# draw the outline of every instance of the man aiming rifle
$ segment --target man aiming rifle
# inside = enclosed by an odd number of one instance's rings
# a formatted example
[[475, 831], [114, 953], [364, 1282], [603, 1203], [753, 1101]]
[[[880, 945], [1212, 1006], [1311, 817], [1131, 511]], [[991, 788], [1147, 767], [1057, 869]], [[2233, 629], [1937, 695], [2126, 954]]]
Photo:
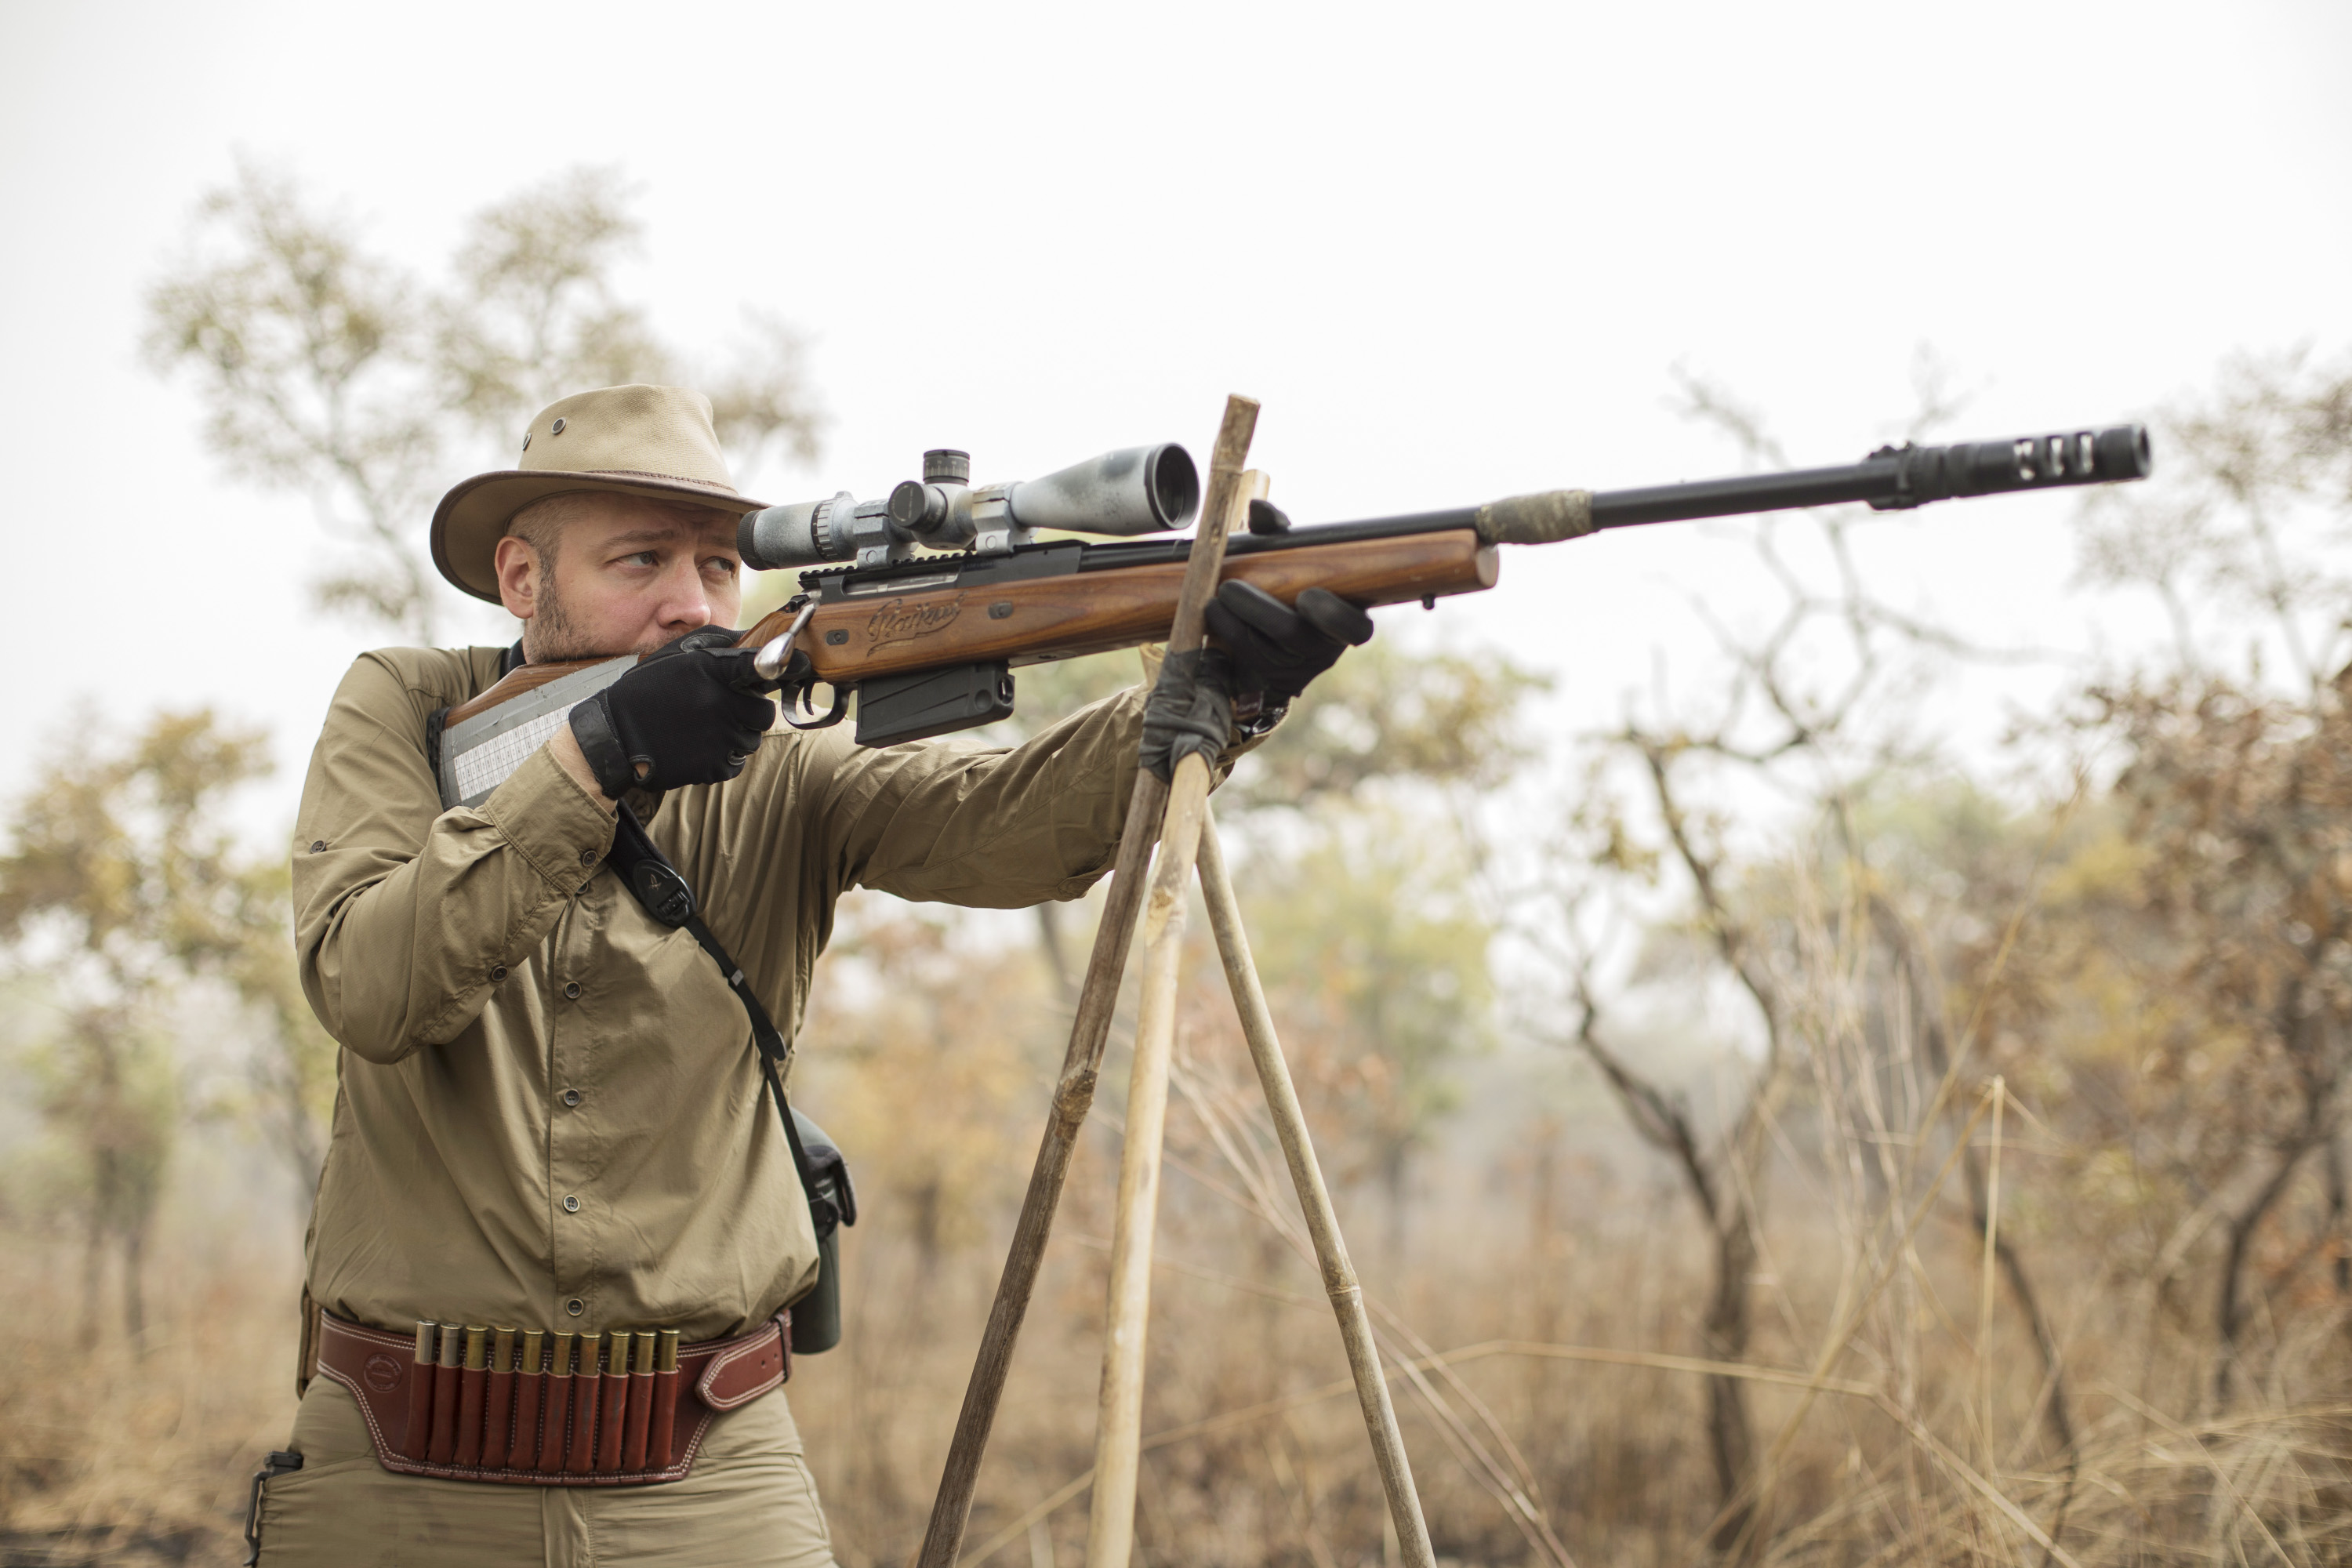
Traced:
[[[455, 486], [433, 519], [434, 559], [447, 580], [523, 623], [511, 649], [380, 650], [357, 660], [331, 707], [304, 790], [293, 862], [297, 940], [306, 993], [344, 1052], [331, 1141], [309, 1237], [301, 1405], [292, 1445], [257, 1478], [249, 1533], [269, 1562], [831, 1562], [830, 1545], [781, 1386], [791, 1357], [833, 1342], [821, 1259], [856, 1205], [837, 1153], [785, 1103], [786, 1043], [846, 889], [993, 908], [1078, 897], [1113, 861], [1140, 763], [1164, 784], [1186, 753], [1223, 768], [1372, 625], [1364, 608], [1492, 588], [1500, 544], [1543, 544], [1648, 522], [1851, 502], [1895, 510], [1950, 499], [2140, 479], [2150, 466], [2138, 426], [1873, 453], [1858, 465], [1609, 492], [1555, 490], [1469, 508], [1305, 529], [1253, 502], [1249, 533], [1201, 556], [1209, 646], [1167, 660], [1150, 696], [1126, 691], [1006, 750], [964, 751], [915, 742], [1011, 712], [1015, 666], [1165, 637], [1189, 592], [1192, 542], [1047, 540], [1038, 531], [1140, 535], [1180, 526], [1199, 493], [1181, 447], [1130, 448], [1027, 482], [972, 488], [963, 453], [940, 450], [887, 498], [764, 507], [733, 490], [701, 396], [638, 385], [568, 397], [533, 419], [517, 466]], [[950, 1564], [1075, 1133], [1108, 1021], [1091, 982], [936, 1503], [925, 1563]], [[741, 563], [803, 571], [801, 595], [748, 632], [733, 631]], [[775, 690], [809, 713], [817, 685], [835, 690], [829, 713], [772, 732]], [[1105, 941], [1133, 929], [1138, 888], [1116, 888]], [[856, 736], [829, 728], [856, 692]]]
[[[1218, 647], [1171, 674], [1150, 705], [1139, 689], [1103, 700], [1013, 748], [857, 747], [844, 731], [772, 731], [776, 679], [739, 640], [739, 519], [761, 505], [735, 492], [699, 394], [640, 384], [569, 396], [532, 419], [517, 466], [457, 484], [432, 521], [435, 563], [460, 591], [505, 606], [522, 625], [511, 648], [375, 650], [352, 664], [328, 712], [303, 791], [292, 865], [299, 963], [310, 1005], [342, 1048], [332, 1134], [308, 1239], [300, 1403], [290, 1444], [257, 1480], [250, 1532], [263, 1563], [832, 1563], [830, 1542], [782, 1385], [798, 1341], [790, 1310], [818, 1285], [821, 1238], [855, 1209], [838, 1159], [784, 1106], [783, 1058], [842, 893], [854, 887], [982, 908], [1079, 897], [1107, 868], [1118, 843], [1139, 749], [1162, 772], [1187, 750], [1229, 763], [1371, 623], [1328, 593], [1293, 607], [1234, 584], [1210, 610]], [[441, 752], [446, 719], [520, 668], [635, 655], [639, 660], [541, 731], [504, 730], [505, 773], [472, 803], [446, 805]]]

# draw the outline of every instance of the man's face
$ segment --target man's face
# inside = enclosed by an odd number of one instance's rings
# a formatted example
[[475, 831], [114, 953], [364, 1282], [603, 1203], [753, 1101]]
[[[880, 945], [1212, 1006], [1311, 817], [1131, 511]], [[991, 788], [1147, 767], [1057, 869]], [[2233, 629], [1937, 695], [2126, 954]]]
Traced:
[[525, 531], [554, 548], [551, 574], [542, 550], [523, 537], [509, 535], [498, 542], [495, 562], [502, 602], [522, 622], [525, 656], [540, 662], [646, 652], [703, 625], [734, 627], [741, 599], [734, 514], [614, 493], [582, 492], [562, 498]]

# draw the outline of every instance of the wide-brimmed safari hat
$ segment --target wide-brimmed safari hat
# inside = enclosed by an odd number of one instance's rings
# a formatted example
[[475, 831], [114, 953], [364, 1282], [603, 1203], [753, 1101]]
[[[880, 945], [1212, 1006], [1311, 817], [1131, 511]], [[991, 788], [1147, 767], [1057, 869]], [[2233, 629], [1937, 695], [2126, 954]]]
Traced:
[[551, 404], [534, 417], [524, 434], [518, 468], [473, 476], [452, 488], [436, 507], [430, 535], [432, 560], [446, 580], [473, 597], [499, 603], [493, 561], [497, 543], [518, 511], [541, 499], [583, 490], [608, 491], [709, 506], [735, 513], [762, 510], [767, 503], [743, 496], [735, 489], [715, 432], [709, 400], [699, 392], [679, 387], [631, 384], [581, 393]]

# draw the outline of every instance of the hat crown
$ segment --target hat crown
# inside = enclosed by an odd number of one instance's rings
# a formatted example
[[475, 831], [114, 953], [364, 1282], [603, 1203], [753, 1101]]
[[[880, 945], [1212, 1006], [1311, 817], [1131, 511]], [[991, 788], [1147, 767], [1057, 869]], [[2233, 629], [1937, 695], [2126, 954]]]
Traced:
[[581, 393], [552, 403], [535, 416], [526, 432], [516, 468], [472, 476], [446, 492], [435, 512], [429, 535], [434, 563], [446, 580], [467, 594], [491, 603], [500, 602], [495, 566], [496, 543], [517, 511], [535, 501], [579, 490], [610, 492], [740, 514], [760, 510], [766, 505], [736, 490], [716, 434], [709, 400], [698, 391], [678, 387], [631, 384]]
[[716, 434], [709, 398], [693, 389], [637, 384], [599, 389], [566, 396], [542, 409], [530, 422], [518, 465], [521, 472], [625, 476], [679, 480], [733, 492], [732, 479]]

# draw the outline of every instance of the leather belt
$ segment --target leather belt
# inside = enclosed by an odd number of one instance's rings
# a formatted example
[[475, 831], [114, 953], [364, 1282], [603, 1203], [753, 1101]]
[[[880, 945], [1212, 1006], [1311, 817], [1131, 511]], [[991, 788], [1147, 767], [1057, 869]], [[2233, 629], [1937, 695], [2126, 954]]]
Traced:
[[[713, 1419], [779, 1387], [789, 1376], [788, 1310], [743, 1336], [677, 1346], [674, 1365], [613, 1370], [590, 1363], [576, 1370], [494, 1365], [495, 1355], [436, 1353], [422, 1333], [413, 1338], [351, 1322], [320, 1310], [319, 1371], [352, 1392], [365, 1418], [379, 1463], [387, 1470], [441, 1479], [542, 1486], [627, 1486], [680, 1479], [688, 1475]], [[445, 1337], [466, 1332], [454, 1326], [440, 1331]]]

